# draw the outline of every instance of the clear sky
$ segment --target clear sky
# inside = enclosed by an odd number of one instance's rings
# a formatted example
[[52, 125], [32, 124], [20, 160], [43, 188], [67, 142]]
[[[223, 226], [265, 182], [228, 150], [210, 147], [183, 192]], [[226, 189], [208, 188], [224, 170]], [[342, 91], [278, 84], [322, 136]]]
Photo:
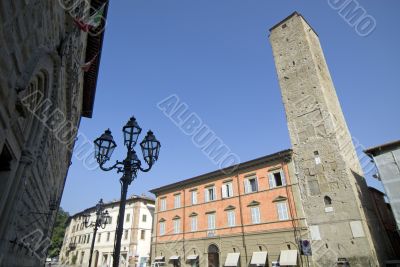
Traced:
[[[140, 141], [148, 129], [152, 129], [162, 145], [159, 161], [148, 174], [141, 173], [131, 185], [127, 195], [147, 193], [150, 189], [219, 169], [201, 150], [194, 145], [189, 137], [157, 108], [157, 103], [174, 93], [188, 105], [188, 110], [197, 114], [241, 160], [246, 161], [291, 147], [271, 49], [268, 39], [268, 29], [296, 10], [300, 12], [317, 31], [352, 135], [363, 145], [367, 147], [398, 139], [400, 131], [399, 114], [400, 25], [399, 20], [400, 0], [377, 1], [373, 0], [357, 0], [359, 4], [376, 20], [376, 29], [368, 37], [362, 37], [328, 4], [328, 0], [309, 1], [289, 0], [200, 0], [118, 0], [110, 1], [110, 5], [93, 115], [92, 119], [82, 118], [80, 132], [92, 141], [107, 128], [111, 129], [118, 146], [115, 151], [112, 160], [122, 159], [126, 150], [123, 146], [121, 129], [131, 115], [135, 116], [143, 131]], [[94, 204], [102, 197], [106, 202], [120, 197], [119, 173], [87, 169], [83, 161], [74, 156], [65, 187], [61, 206], [72, 214]], [[368, 179], [373, 185], [379, 187], [378, 183]]]

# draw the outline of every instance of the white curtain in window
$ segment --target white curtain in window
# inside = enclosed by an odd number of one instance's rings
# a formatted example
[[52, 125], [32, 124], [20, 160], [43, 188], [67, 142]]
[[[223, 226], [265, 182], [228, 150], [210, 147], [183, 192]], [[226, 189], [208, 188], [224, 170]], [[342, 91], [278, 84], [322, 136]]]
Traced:
[[197, 191], [192, 191], [191, 195], [192, 199], [192, 205], [197, 204]]
[[285, 202], [279, 202], [281, 203], [277, 203], [278, 216], [279, 220], [287, 220], [289, 219], [288, 212], [287, 203]]
[[282, 185], [286, 185], [286, 180], [285, 175], [282, 169], [280, 172], [280, 173], [282, 181]]
[[251, 191], [251, 187], [249, 179], [245, 179], [244, 182], [245, 193], [250, 193]]
[[254, 207], [252, 207], [251, 210], [252, 223], [260, 223], [260, 211], [258, 206]]
[[274, 173], [269, 173], [269, 184], [270, 188], [274, 188], [276, 187], [275, 178], [273, 174]]
[[215, 229], [215, 213], [211, 213], [213, 214], [208, 214], [208, 229]]
[[193, 216], [192, 218], [191, 216], [191, 231], [197, 231], [197, 216]]
[[227, 214], [228, 222], [228, 226], [231, 227], [235, 226], [235, 214], [234, 210], [230, 210], [232, 211], [228, 211]]
[[180, 219], [175, 219], [174, 222], [174, 232], [175, 234], [180, 233]]

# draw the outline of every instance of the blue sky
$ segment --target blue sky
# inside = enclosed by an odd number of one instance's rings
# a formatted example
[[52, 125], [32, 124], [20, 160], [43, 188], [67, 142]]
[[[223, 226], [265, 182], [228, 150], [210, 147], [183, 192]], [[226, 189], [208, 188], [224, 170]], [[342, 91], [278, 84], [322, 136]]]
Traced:
[[[400, 55], [399, 50], [400, 37], [398, 13], [400, 2], [396, 0], [379, 1], [367, 0], [357, 1], [376, 21], [376, 30], [366, 37], [361, 37], [328, 5], [328, 1], [262, 0], [205, 0], [201, 1], [179, 0], [135, 0], [131, 1], [110, 1], [110, 5], [95, 102], [93, 119], [82, 119], [80, 132], [92, 141], [107, 128], [111, 129], [118, 146], [113, 156], [113, 161], [124, 158], [125, 149], [122, 144], [121, 128], [133, 114], [143, 129], [142, 139], [147, 129], [152, 129], [162, 145], [159, 161], [149, 173], [140, 173], [129, 189], [128, 195], [147, 193], [150, 189], [212, 171], [219, 168], [194, 145], [189, 137], [157, 108], [157, 103], [174, 93], [213, 130], [230, 149], [244, 161], [290, 148], [290, 144], [283, 106], [268, 37], [268, 29], [294, 11], [301, 12], [318, 33], [351, 134], [365, 147], [375, 145], [399, 138], [400, 128], [398, 117], [400, 92], [398, 83]], [[73, 157], [64, 191], [61, 206], [67, 211], [74, 213], [94, 204], [102, 197], [106, 202], [120, 197], [119, 173], [88, 170], [82, 160]], [[372, 185], [380, 187], [377, 182], [372, 181]]]

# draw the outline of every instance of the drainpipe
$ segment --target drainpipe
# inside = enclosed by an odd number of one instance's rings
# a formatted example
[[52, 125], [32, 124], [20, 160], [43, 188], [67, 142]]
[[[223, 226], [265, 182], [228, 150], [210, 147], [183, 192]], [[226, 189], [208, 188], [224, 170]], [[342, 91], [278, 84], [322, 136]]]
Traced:
[[184, 262], [186, 262], [186, 258], [185, 245], [185, 224], [186, 214], [185, 216], [186, 210], [186, 199], [185, 194], [186, 190], [184, 188], [183, 193], [183, 221], [182, 219], [183, 227], [183, 256]]
[[[288, 202], [289, 210], [291, 218], [292, 225], [294, 230], [294, 237], [297, 244], [296, 247], [298, 248], [299, 252], [300, 259], [301, 263], [301, 266], [303, 266], [303, 260], [301, 256], [301, 253], [299, 243], [300, 237], [296, 234], [298, 233], [297, 227], [298, 221], [296, 221], [297, 219], [297, 215], [295, 219], [292, 204], [293, 204], [290, 198], [290, 196], [293, 196], [292, 179], [290, 179], [290, 176], [290, 175], [287, 176], [290, 180], [291, 186], [290, 190], [291, 194], [289, 196], [288, 179], [286, 179], [285, 190], [286, 188], [286, 193], [288, 197]], [[285, 166], [288, 174], [289, 174], [289, 171], [288, 164], [284, 165], [282, 163], [282, 169], [285, 176]], [[297, 171], [295, 166], [295, 173], [297, 176]], [[298, 231], [300, 232], [300, 236], [301, 238], [301, 231]], [[307, 262], [308, 260], [308, 255], [307, 257]], [[295, 164], [294, 161], [293, 164]]]
[[240, 189], [239, 174], [237, 174], [236, 177], [237, 182], [237, 186], [239, 201], [239, 208], [241, 224], [242, 234], [242, 244], [244, 248], [245, 254], [246, 264], [247, 266], [247, 259], [248, 257], [246, 244], [245, 239], [244, 229], [243, 220], [242, 206], [241, 199]]

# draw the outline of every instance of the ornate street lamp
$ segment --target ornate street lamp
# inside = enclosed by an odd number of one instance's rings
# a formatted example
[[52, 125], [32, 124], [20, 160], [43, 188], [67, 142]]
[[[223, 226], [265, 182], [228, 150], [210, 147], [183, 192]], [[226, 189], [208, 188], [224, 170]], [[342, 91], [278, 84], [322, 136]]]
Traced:
[[122, 161], [116, 161], [116, 163], [110, 167], [105, 167], [104, 165], [111, 157], [116, 145], [109, 129], [94, 141], [95, 145], [95, 156], [101, 169], [105, 171], [116, 169], [117, 173], [121, 173], [123, 174], [120, 181], [122, 187], [118, 219], [115, 237], [115, 241], [113, 257], [113, 267], [118, 267], [119, 263], [122, 233], [123, 233], [123, 222], [125, 210], [126, 198], [128, 187], [137, 176], [138, 171], [147, 172], [152, 168], [153, 164], [157, 161], [161, 145], [154, 135], [150, 130], [140, 144], [142, 150], [144, 161], [148, 164], [147, 168], [142, 168], [141, 162], [138, 158], [134, 148], [137, 143], [138, 138], [142, 130], [137, 123], [135, 118], [131, 117], [130, 119], [122, 129], [124, 137], [124, 144], [127, 148], [127, 153], [126, 158]]
[[110, 217], [107, 210], [106, 212], [104, 209], [104, 204], [102, 199], [101, 198], [99, 202], [96, 206], [96, 218], [94, 222], [89, 222], [90, 218], [90, 214], [84, 214], [84, 224], [86, 228], [91, 227], [95, 228], [94, 229], [91, 247], [90, 251], [89, 266], [90, 267], [91, 267], [92, 258], [95, 241], [96, 236], [98, 228], [101, 227], [103, 230], [110, 221]]

